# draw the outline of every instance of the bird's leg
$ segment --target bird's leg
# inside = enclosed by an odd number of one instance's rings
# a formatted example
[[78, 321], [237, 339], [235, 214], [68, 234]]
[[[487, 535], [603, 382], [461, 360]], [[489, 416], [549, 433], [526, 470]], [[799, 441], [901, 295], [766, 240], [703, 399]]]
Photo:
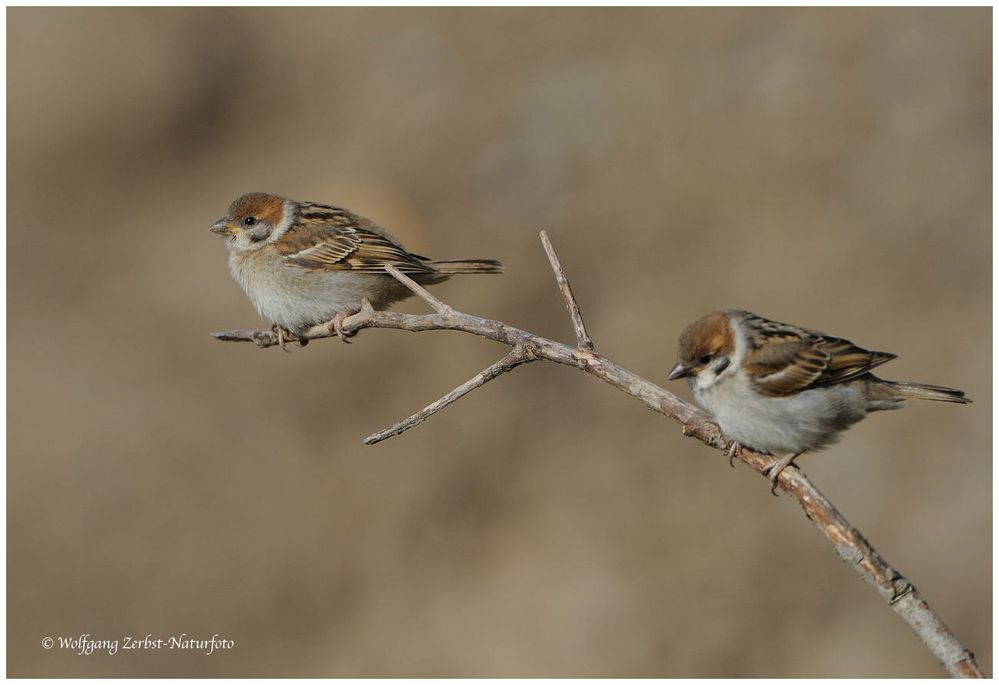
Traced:
[[735, 468], [734, 460], [736, 456], [741, 448], [741, 446], [738, 442], [733, 440], [728, 448], [727, 453], [729, 460], [730, 467]]
[[794, 460], [802, 453], [791, 454], [774, 461], [768, 469], [764, 472], [768, 477], [772, 485], [772, 494], [776, 496], [777, 481], [780, 474], [783, 470], [789, 466], [794, 465]]

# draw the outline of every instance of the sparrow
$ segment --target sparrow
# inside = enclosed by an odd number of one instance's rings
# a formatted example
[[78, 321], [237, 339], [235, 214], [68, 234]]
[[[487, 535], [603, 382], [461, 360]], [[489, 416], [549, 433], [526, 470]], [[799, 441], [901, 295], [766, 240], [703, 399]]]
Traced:
[[836, 442], [842, 432], [865, 417], [869, 412], [900, 409], [911, 399], [959, 403], [971, 403], [961, 390], [926, 384], [883, 380], [869, 372], [898, 356], [890, 353], [866, 350], [845, 339], [767, 319], [745, 310], [715, 311], [688, 325], [679, 338], [677, 361], [667, 375], [667, 380], [687, 378], [696, 402], [714, 415], [721, 429], [733, 442], [728, 455], [731, 461], [740, 445], [764, 454], [781, 455], [767, 471], [775, 495], [778, 475], [802, 453], [823, 449]]
[[234, 201], [224, 217], [212, 224], [209, 230], [224, 237], [229, 253], [228, 263], [231, 274], [250, 299], [260, 315], [272, 322], [281, 343], [289, 336], [298, 338], [313, 325], [332, 321], [334, 331], [346, 342], [343, 320], [361, 309], [363, 300], [367, 300], [375, 309], [382, 309], [411, 296], [412, 292], [383, 269], [390, 264], [421, 285], [440, 283], [457, 274], [502, 273], [503, 267], [499, 261], [491, 259], [435, 260], [409, 252], [384, 229], [374, 222], [343, 208], [312, 202], [299, 202], [268, 193], [249, 193]]

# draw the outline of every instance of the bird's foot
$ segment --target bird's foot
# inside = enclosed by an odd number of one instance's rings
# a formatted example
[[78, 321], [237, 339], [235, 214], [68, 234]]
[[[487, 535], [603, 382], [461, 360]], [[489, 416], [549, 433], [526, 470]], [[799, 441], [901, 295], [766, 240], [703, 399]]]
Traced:
[[735, 468], [734, 460], [742, 446], [737, 441], [732, 441], [727, 451], [730, 467]]
[[802, 453], [796, 453], [775, 460], [764, 473], [770, 481], [772, 486], [771, 491], [774, 496], [778, 496], [776, 492], [779, 477], [785, 468], [794, 465], [794, 460]]
[[358, 331], [345, 331], [343, 327], [343, 323], [345, 319], [353, 315], [353, 313], [344, 311], [337, 313], [331, 321], [332, 329], [341, 340], [345, 343], [349, 343], [348, 338], [356, 335]]
[[272, 327], [273, 334], [277, 336], [278, 343], [283, 351], [290, 353], [286, 346], [288, 342], [299, 342], [299, 347], [303, 347], [308, 344], [308, 340], [303, 340], [287, 329], [274, 323]]

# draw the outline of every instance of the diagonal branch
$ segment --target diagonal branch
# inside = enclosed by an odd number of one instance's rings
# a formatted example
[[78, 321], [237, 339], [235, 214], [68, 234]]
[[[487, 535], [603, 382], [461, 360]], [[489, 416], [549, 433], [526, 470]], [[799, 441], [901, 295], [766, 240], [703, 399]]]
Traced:
[[593, 351], [594, 345], [586, 330], [580, 311], [567, 278], [546, 232], [542, 230], [540, 234], [543, 246], [551, 264], [558, 285], [568, 310], [575, 332], [578, 346], [583, 349]]
[[[360, 312], [342, 321], [347, 332], [370, 328], [388, 328], [413, 332], [436, 330], [461, 331], [511, 346], [511, 353], [444, 397], [413, 416], [366, 439], [368, 444], [396, 435], [422, 421], [480, 385], [527, 361], [544, 360], [579, 369], [642, 402], [645, 406], [682, 424], [683, 433], [725, 453], [731, 442], [707, 413], [593, 351], [567, 282], [546, 234], [541, 235], [575, 327], [579, 346], [573, 347], [500, 322], [453, 310], [395, 269], [387, 271], [431, 305], [436, 314], [415, 315], [373, 310], [367, 302]], [[950, 631], [922, 597], [913, 584], [876, 551], [865, 538], [808, 479], [796, 466], [781, 471], [777, 485], [796, 500], [808, 518], [832, 544], [836, 554], [870, 584], [953, 677], [984, 677], [972, 653]], [[262, 348], [280, 344], [277, 335], [270, 331], [237, 330], [212, 333], [223, 341], [250, 341]], [[740, 448], [737, 457], [762, 475], [773, 463], [775, 458]], [[329, 323], [315, 325], [301, 336], [302, 340], [335, 336]]]
[[522, 364], [534, 361], [522, 346], [515, 346], [507, 355], [472, 378], [428, 406], [404, 420], [370, 435], [363, 440], [365, 444], [372, 445], [399, 434], [420, 423], [475, 389]]
[[453, 314], [452, 308], [441, 301], [424, 288], [390, 264], [386, 264], [384, 268], [390, 274], [408, 288], [415, 294], [426, 302], [440, 315], [446, 317]]

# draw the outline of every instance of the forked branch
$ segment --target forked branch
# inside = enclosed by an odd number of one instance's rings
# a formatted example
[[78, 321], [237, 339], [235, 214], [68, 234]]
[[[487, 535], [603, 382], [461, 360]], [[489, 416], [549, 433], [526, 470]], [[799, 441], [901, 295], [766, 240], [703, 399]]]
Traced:
[[[408, 331], [449, 330], [465, 332], [508, 345], [512, 350], [503, 358], [414, 415], [367, 437], [364, 442], [369, 445], [399, 434], [420, 423], [477, 388], [520, 365], [539, 359], [577, 368], [634, 397], [654, 411], [682, 423], [683, 433], [725, 453], [731, 443], [707, 413], [595, 352], [567, 278], [545, 232], [541, 238], [572, 321], [577, 343], [573, 347], [500, 322], [455, 311], [390, 265], [385, 269], [434, 309], [434, 314], [416, 315], [373, 310], [367, 303], [358, 313], [343, 320], [343, 330], [352, 332], [367, 328], [389, 328]], [[782, 470], [777, 485], [797, 501], [809, 519], [832, 544], [837, 555], [874, 587], [891, 608], [916, 634], [953, 677], [984, 677], [971, 652], [955, 637], [909, 581], [883, 558], [796, 466]], [[228, 341], [250, 341], [262, 348], [280, 344], [277, 334], [268, 331], [238, 330], [213, 333], [216, 338]], [[736, 457], [763, 475], [775, 458], [740, 448]], [[302, 341], [335, 335], [329, 322], [312, 327], [301, 336]]]

